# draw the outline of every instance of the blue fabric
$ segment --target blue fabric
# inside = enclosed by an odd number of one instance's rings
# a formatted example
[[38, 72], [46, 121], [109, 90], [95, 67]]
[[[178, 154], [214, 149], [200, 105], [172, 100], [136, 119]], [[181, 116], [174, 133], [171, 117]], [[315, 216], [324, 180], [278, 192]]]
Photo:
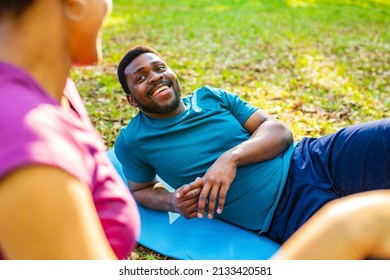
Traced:
[[[280, 245], [264, 237], [258, 236], [257, 233], [238, 227], [218, 219], [186, 219], [176, 214], [151, 210], [138, 205], [141, 219], [141, 232], [138, 242], [142, 245], [156, 252], [172, 258], [186, 260], [265, 260], [271, 258], [275, 253], [279, 249]], [[124, 181], [127, 182], [122, 170], [122, 168], [115, 155], [113, 149], [110, 149], [107, 154], [112, 163]]]
[[347, 127], [333, 134], [319, 138], [304, 138], [297, 146], [292, 156], [290, 169], [284, 193], [281, 199], [269, 232], [265, 235], [280, 243], [286, 240], [324, 204], [336, 198], [360, 192], [378, 189], [390, 189], [390, 119], [379, 120]]
[[[242, 127], [248, 118], [258, 109], [242, 100], [238, 95], [219, 89], [206, 86], [196, 90], [192, 95], [182, 98], [187, 110], [179, 115], [171, 118], [157, 119], [148, 117], [141, 113], [134, 117], [126, 128], [122, 128], [115, 144], [115, 153], [122, 165], [124, 174], [129, 180], [139, 183], [143, 183], [153, 180], [157, 174], [168, 184], [175, 189], [193, 181], [198, 177], [202, 177], [215, 160], [224, 152], [248, 139], [251, 135]], [[288, 172], [290, 158], [294, 148], [293, 144], [286, 152], [271, 160], [239, 167], [236, 176], [228, 192], [222, 214], [216, 216], [247, 229], [267, 231], [279, 198], [282, 192]]]
[[141, 219], [141, 233], [139, 241], [140, 244], [154, 251], [175, 259], [194, 260], [263, 260], [270, 259], [275, 253], [279, 249], [280, 245], [267, 238], [260, 236], [256, 233], [233, 225], [218, 219], [194, 219], [188, 220], [180, 216], [180, 217], [173, 221], [170, 217], [170, 213], [153, 211], [140, 206], [139, 208]]

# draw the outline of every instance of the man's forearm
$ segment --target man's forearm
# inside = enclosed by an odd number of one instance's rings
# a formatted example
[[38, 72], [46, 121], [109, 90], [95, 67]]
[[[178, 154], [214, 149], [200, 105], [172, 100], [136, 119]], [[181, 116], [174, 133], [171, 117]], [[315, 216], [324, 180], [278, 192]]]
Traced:
[[173, 212], [173, 207], [171, 202], [171, 198], [173, 194], [166, 189], [162, 187], [152, 188], [154, 187], [149, 187], [135, 191], [132, 192], [132, 193], [136, 201], [145, 207], [148, 208], [160, 211], [166, 211]]
[[257, 130], [252, 134], [251, 138], [237, 146], [227, 151], [228, 154], [236, 164], [238, 166], [269, 160], [284, 152], [293, 142], [293, 137], [291, 131], [279, 121], [275, 120], [267, 120], [259, 126]]

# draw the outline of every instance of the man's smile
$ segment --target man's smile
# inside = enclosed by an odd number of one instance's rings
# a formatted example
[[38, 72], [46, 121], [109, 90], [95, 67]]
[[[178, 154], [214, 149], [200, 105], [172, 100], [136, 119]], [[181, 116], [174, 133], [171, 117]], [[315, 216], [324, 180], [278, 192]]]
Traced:
[[169, 88], [168, 86], [164, 84], [164, 85], [157, 86], [157, 88], [153, 90], [151, 95], [154, 97], [158, 95]]

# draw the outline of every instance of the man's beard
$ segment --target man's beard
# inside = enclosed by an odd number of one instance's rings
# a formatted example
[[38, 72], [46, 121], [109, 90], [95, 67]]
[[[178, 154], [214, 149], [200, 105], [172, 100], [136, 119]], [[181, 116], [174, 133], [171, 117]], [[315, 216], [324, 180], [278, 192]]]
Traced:
[[149, 104], [142, 104], [142, 105], [136, 100], [141, 111], [147, 114], [168, 114], [174, 111], [179, 107], [181, 100], [181, 88], [179, 82], [176, 80], [173, 85], [174, 95], [174, 100], [168, 104], [162, 105], [153, 101]]

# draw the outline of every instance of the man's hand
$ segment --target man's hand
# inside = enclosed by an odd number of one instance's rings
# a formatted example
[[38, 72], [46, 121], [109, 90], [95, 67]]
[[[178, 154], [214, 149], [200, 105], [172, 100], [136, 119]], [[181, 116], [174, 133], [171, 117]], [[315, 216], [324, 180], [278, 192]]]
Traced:
[[206, 202], [208, 205], [208, 212], [207, 217], [210, 219], [214, 217], [214, 212], [218, 197], [218, 202], [216, 212], [219, 214], [221, 214], [223, 210], [226, 196], [231, 184], [234, 179], [236, 175], [237, 166], [231, 156], [229, 151], [220, 156], [209, 169], [206, 173], [202, 178], [203, 183], [203, 187], [201, 191], [199, 196], [198, 207], [198, 217], [203, 219]]
[[199, 195], [203, 186], [203, 181], [198, 177], [195, 181], [190, 183], [179, 188], [172, 194], [170, 204], [171, 202], [172, 207], [176, 213], [178, 213], [184, 217], [188, 219], [196, 217], [198, 212], [198, 203]]
[[245, 123], [244, 128], [252, 135], [249, 139], [232, 148], [221, 155], [207, 171], [202, 178], [204, 185], [199, 197], [198, 210], [198, 218], [204, 217], [205, 205], [208, 204], [208, 210], [207, 217], [211, 219], [214, 215], [215, 206], [218, 198], [218, 202], [216, 211], [219, 215], [223, 210], [227, 193], [233, 181], [236, 177], [237, 167], [257, 162], [261, 162], [272, 159], [287, 149], [292, 144], [293, 140], [291, 131], [282, 123], [263, 111], [258, 109], [251, 115]]

